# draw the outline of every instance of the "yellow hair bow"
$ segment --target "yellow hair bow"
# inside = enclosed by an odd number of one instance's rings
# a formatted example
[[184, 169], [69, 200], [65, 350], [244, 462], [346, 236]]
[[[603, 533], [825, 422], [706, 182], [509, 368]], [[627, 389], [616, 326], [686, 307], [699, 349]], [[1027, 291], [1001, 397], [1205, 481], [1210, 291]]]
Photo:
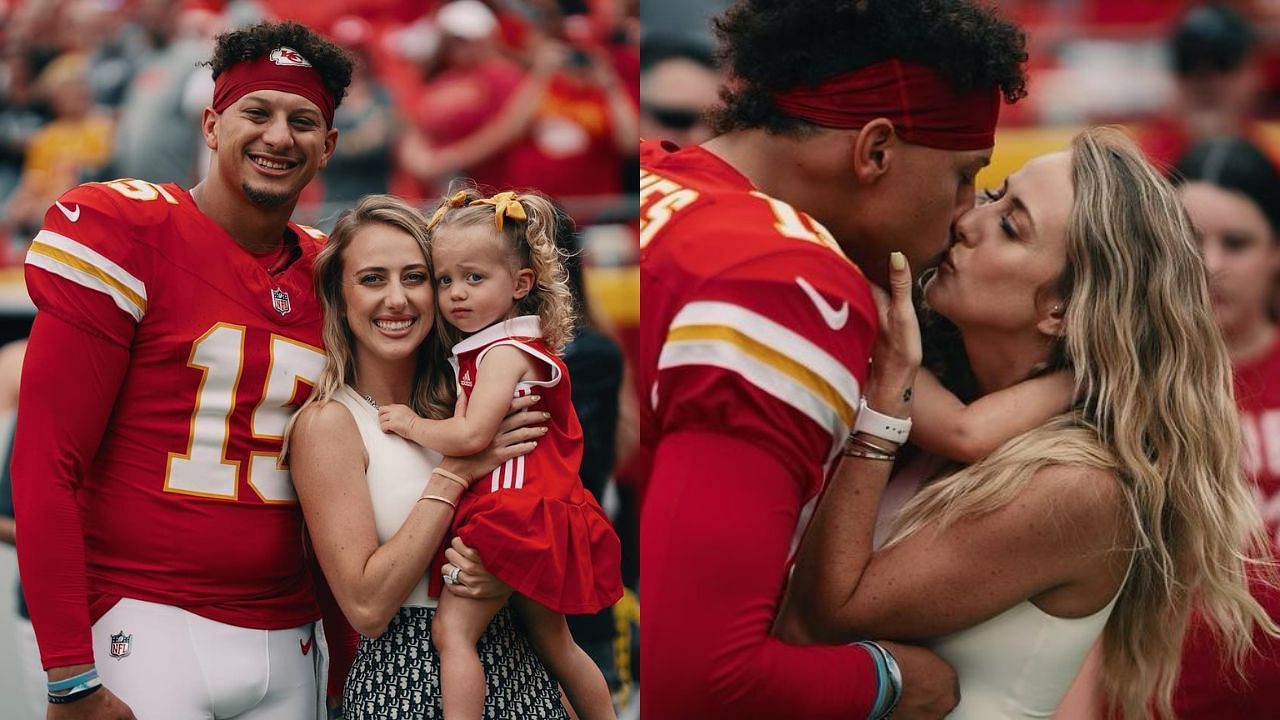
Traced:
[[449, 197], [447, 201], [439, 206], [433, 213], [428, 223], [428, 229], [433, 228], [441, 219], [447, 210], [462, 207], [466, 200], [466, 190], [460, 190]]
[[519, 203], [515, 192], [505, 191], [486, 199], [478, 199], [471, 202], [471, 206], [482, 204], [492, 205], [495, 209], [495, 217], [496, 227], [500, 232], [503, 227], [503, 216], [522, 221], [527, 220], [527, 215], [523, 206]]

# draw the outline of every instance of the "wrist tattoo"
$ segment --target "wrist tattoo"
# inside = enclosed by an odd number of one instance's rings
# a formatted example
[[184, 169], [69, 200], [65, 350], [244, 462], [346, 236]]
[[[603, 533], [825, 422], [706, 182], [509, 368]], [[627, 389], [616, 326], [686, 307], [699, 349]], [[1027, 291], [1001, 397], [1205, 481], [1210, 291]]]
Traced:
[[902, 397], [902, 402], [909, 402], [912, 397], [912, 389], [909, 385], [904, 391]]

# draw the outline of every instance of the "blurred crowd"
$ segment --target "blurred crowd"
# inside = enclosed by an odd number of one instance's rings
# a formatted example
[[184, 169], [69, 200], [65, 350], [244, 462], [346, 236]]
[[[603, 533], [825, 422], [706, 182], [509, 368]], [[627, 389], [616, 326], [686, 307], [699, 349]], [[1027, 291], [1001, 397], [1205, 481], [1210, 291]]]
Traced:
[[[992, 167], [978, 179], [986, 187], [998, 186], [1006, 174], [1033, 156], [1065, 147], [1067, 139], [1084, 125], [1120, 122], [1131, 129], [1152, 158], [1167, 168], [1199, 140], [1241, 136], [1262, 147], [1274, 161], [1280, 157], [1280, 79], [1280, 3], [1258, 0], [1207, 3], [1188, 0], [999, 0], [993, 3], [1027, 30], [1030, 74], [1029, 96], [1016, 105], [1003, 107]], [[642, 12], [641, 137], [667, 137], [680, 144], [699, 142], [710, 134], [703, 113], [716, 102], [718, 79], [710, 19], [730, 4], [727, 0], [646, 0]]]
[[26, 242], [58, 195], [78, 182], [125, 177], [193, 185], [207, 167], [207, 152], [198, 133], [198, 117], [213, 95], [209, 69], [203, 66], [217, 33], [269, 19], [295, 19], [327, 34], [359, 58], [355, 79], [334, 120], [342, 136], [334, 159], [300, 204], [295, 218], [323, 227], [364, 193], [391, 191], [411, 199], [435, 197], [457, 176], [497, 187], [535, 187], [557, 198], [579, 222], [627, 221], [634, 215], [635, 149], [638, 98], [638, 3], [633, 0], [426, 0], [310, 0], [12, 0], [0, 4], [0, 226], [8, 237], [6, 262], [19, 261]]

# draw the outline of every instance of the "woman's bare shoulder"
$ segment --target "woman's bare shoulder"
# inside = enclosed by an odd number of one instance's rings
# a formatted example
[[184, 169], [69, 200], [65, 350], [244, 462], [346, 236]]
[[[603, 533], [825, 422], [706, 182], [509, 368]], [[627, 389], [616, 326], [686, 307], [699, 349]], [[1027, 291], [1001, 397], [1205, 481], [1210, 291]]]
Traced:
[[316, 432], [323, 433], [327, 431], [356, 429], [355, 422], [350, 410], [340, 402], [330, 400], [306, 404], [298, 413], [296, 432]]
[[309, 446], [313, 447], [332, 443], [351, 444], [360, 442], [358, 429], [354, 418], [349, 409], [340, 402], [329, 400], [328, 401], [309, 403], [302, 408], [293, 422], [290, 434], [290, 445], [294, 448]]
[[1116, 471], [1105, 468], [1075, 464], [1060, 464], [1046, 466], [1038, 470], [1027, 487], [1026, 493], [1035, 509], [1053, 520], [1063, 535], [1077, 539], [1093, 538], [1104, 543], [1112, 543], [1114, 533], [1128, 514], [1127, 500], [1122, 480]]

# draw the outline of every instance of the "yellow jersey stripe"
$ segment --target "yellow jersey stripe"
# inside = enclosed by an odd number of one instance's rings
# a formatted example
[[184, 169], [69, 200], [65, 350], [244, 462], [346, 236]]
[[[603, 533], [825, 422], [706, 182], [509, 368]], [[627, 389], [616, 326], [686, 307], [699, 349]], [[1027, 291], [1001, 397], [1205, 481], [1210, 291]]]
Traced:
[[735, 347], [744, 354], [784, 375], [807, 390], [831, 409], [846, 427], [852, 427], [856, 411], [837, 389], [823, 377], [792, 358], [732, 327], [721, 325], [683, 325], [670, 329], [667, 338], [668, 343], [707, 341], [726, 343]]
[[62, 265], [97, 279], [117, 293], [138, 309], [140, 313], [145, 314], [147, 307], [147, 300], [110, 274], [85, 260], [36, 239], [31, 245], [29, 252], [47, 257]]

